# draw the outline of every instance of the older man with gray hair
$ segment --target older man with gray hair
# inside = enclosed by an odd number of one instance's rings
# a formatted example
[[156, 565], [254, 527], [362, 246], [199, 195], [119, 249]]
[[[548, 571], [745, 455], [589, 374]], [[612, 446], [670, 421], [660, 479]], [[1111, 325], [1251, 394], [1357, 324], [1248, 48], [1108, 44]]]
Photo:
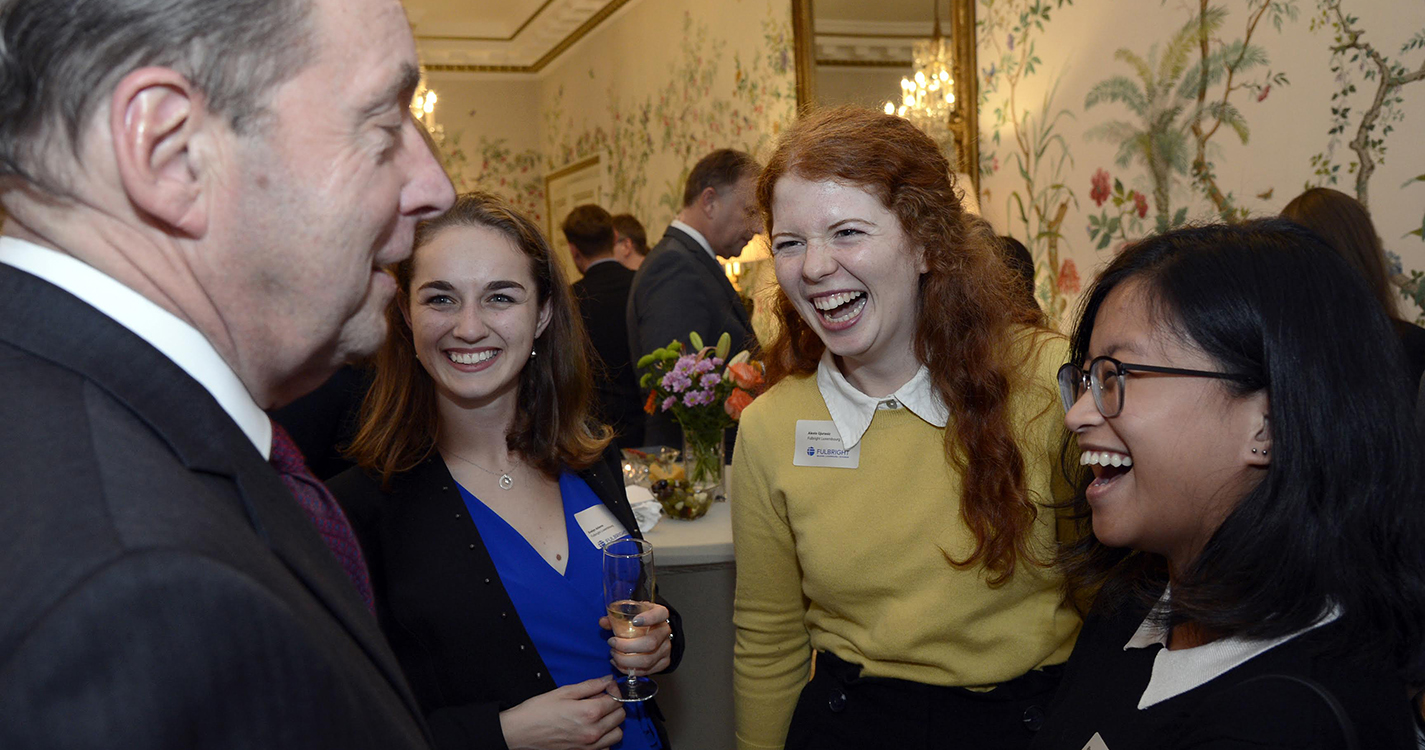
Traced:
[[406, 748], [429, 744], [418, 709], [372, 614], [369, 572], [347, 521], [287, 438], [263, 413], [317, 386], [343, 362], [373, 350], [386, 334], [382, 312], [395, 288], [381, 267], [408, 256], [415, 222], [449, 208], [453, 190], [406, 110], [419, 76], [413, 38], [398, 0], [0, 0], [0, 202], [8, 215], [0, 246], [0, 537], [0, 747], [131, 748]]

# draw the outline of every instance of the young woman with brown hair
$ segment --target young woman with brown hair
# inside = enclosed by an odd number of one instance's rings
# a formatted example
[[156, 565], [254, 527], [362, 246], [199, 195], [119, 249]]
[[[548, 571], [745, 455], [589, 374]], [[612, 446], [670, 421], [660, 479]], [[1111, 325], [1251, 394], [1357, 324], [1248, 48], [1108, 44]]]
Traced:
[[1063, 340], [1038, 324], [1035, 312], [1015, 302], [1013, 283], [988, 231], [970, 220], [960, 203], [948, 162], [933, 141], [901, 118], [845, 107], [810, 115], [786, 133], [757, 185], [781, 292], [776, 304], [783, 331], [766, 352], [772, 388], [744, 412], [734, 463], [732, 495], [737, 566], [735, 696], [740, 747], [888, 747], [1011, 748], [1027, 746], [1057, 683], [1057, 669], [1071, 651], [1080, 620], [1062, 600], [1059, 577], [1050, 570], [1058, 527], [1051, 487], [1057, 472], [1059, 437], [1053, 374], [1066, 354]]
[[608, 534], [639, 536], [607, 430], [587, 413], [591, 390], [586, 341], [566, 283], [540, 230], [493, 195], [473, 193], [461, 196], [449, 213], [418, 226], [413, 256], [396, 267], [398, 291], [387, 317], [391, 332], [378, 356], [375, 380], [350, 452], [359, 465], [330, 482], [357, 532], [370, 565], [379, 618], [440, 747], [605, 748], [621, 741], [624, 748], [667, 747], [652, 709], [624, 708], [607, 694], [610, 650], [619, 669], [643, 674], [669, 670], [678, 662], [682, 641], [677, 617], [661, 604], [642, 614], [646, 636], [610, 641], [602, 597], [600, 544]]

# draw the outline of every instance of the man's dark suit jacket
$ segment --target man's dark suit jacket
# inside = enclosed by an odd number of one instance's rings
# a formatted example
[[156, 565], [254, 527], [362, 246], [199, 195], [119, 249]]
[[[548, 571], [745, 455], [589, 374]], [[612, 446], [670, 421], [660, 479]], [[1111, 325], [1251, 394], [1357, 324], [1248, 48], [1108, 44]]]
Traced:
[[[328, 484], [355, 526], [371, 570], [379, 618], [425, 713], [439, 749], [504, 747], [498, 713], [557, 687], [518, 615], [454, 481], [440, 455], [434, 455], [409, 472], [392, 477], [390, 491], [381, 490], [378, 478], [356, 467], [336, 477]], [[611, 448], [601, 461], [579, 475], [633, 536], [641, 538], [624, 490], [619, 453]], [[679, 664], [684, 646], [681, 618], [670, 608], [674, 638], [670, 672]], [[662, 717], [649, 703], [655, 720]]]
[[204, 388], [149, 344], [66, 291], [0, 263], [0, 578], [0, 748], [413, 748], [429, 746], [419, 709], [377, 624], [345, 574], [269, 463]]
[[[663, 237], [650, 252], [635, 275], [627, 309], [627, 321], [631, 354], [634, 360], [677, 339], [688, 345], [690, 331], [695, 331], [711, 346], [724, 331], [731, 335], [731, 355], [745, 349], [757, 350], [757, 342], [748, 313], [719, 263], [690, 235], [670, 225]], [[648, 417], [645, 442], [650, 445], [681, 446], [681, 432], [672, 418], [660, 412]]]
[[589, 339], [602, 364], [596, 371], [596, 414], [616, 430], [616, 442], [623, 448], [643, 447], [645, 414], [629, 348], [626, 308], [635, 272], [612, 259], [588, 267], [583, 277], [572, 285]]

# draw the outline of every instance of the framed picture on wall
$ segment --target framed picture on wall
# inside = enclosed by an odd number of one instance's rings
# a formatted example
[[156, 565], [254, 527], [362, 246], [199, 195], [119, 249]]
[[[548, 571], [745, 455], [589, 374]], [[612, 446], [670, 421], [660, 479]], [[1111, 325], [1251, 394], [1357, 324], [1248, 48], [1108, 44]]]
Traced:
[[564, 219], [574, 207], [590, 203], [603, 205], [603, 170], [600, 165], [600, 159], [597, 155], [574, 163], [552, 172], [546, 176], [546, 201], [547, 233], [554, 251], [570, 280], [577, 280], [580, 276], [570, 257], [560, 228]]

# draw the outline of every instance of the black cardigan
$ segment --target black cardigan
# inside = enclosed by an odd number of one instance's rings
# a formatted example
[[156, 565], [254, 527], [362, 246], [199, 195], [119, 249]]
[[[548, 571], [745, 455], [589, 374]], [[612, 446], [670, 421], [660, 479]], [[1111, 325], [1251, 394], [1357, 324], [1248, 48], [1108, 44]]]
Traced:
[[[390, 492], [381, 491], [378, 479], [355, 467], [330, 480], [330, 489], [346, 511], [360, 541], [370, 570], [380, 623], [425, 714], [438, 748], [506, 747], [499, 723], [499, 712], [557, 687], [519, 618], [452, 477], [438, 454], [411, 471], [393, 478]], [[641, 538], [625, 493], [617, 451], [609, 450], [600, 462], [578, 474], [633, 536]], [[680, 616], [669, 606], [674, 634], [671, 670], [680, 662], [684, 647]], [[667, 746], [659, 711], [649, 702], [650, 711]]]

